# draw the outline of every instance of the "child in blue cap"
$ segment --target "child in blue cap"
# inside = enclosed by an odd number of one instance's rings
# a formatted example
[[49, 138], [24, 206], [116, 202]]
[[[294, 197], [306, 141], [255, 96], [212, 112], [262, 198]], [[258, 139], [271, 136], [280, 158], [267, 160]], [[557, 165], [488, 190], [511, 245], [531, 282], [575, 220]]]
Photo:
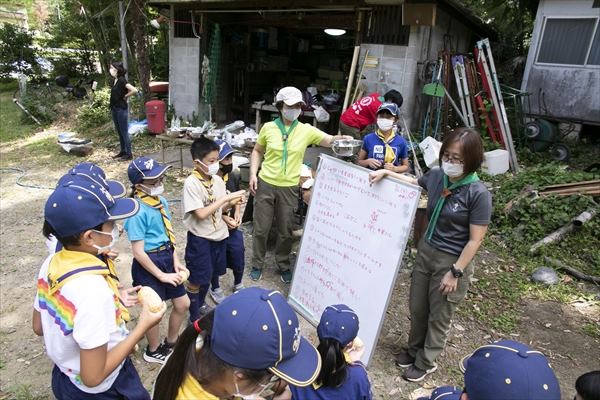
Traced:
[[171, 352], [178, 336], [181, 325], [189, 308], [189, 301], [183, 283], [189, 272], [180, 262], [175, 251], [176, 242], [167, 200], [161, 195], [164, 191], [163, 181], [166, 172], [170, 166], [162, 165], [147, 157], [140, 157], [129, 163], [128, 176], [133, 188], [133, 196], [140, 206], [140, 212], [125, 221], [124, 227], [131, 242], [133, 255], [132, 270], [133, 285], [150, 286], [164, 301], [171, 300], [173, 305], [169, 319], [167, 335], [161, 344], [158, 324], [146, 333], [148, 344], [142, 357], [148, 362], [163, 363]]
[[395, 103], [382, 103], [377, 112], [377, 131], [367, 134], [363, 139], [363, 146], [358, 155], [358, 164], [362, 166], [373, 170], [386, 169], [399, 174], [409, 170], [407, 145], [405, 141], [399, 133], [393, 128], [398, 120], [399, 108]]
[[239, 191], [227, 194], [224, 180], [218, 175], [219, 167], [219, 145], [207, 138], [201, 137], [193, 142], [191, 146], [191, 154], [194, 161], [194, 169], [189, 177], [184, 181], [182, 204], [184, 213], [183, 222], [188, 231], [185, 255], [186, 265], [190, 272], [186, 288], [190, 301], [190, 322], [198, 319], [200, 315], [209, 311], [209, 307], [204, 303], [211, 284], [213, 292], [220, 288], [219, 276], [224, 274], [226, 269], [226, 252], [228, 229], [222, 218], [223, 211], [227, 211], [235, 203], [242, 200], [245, 191]]
[[32, 326], [35, 333], [44, 337], [46, 352], [55, 365], [52, 374], [52, 390], [57, 399], [145, 399], [149, 398], [131, 361], [128, 356], [148, 329], [159, 323], [166, 308], [165, 304], [160, 311], [153, 313], [146, 306], [142, 309], [136, 327], [129, 333], [125, 324], [129, 319], [129, 312], [119, 299], [118, 280], [111, 268], [96, 256], [111, 249], [118, 236], [115, 221], [136, 215], [140, 206], [132, 199], [114, 199], [106, 188], [88, 179], [77, 179], [59, 185], [45, 203], [45, 220], [43, 229], [45, 236], [52, 234], [63, 244], [63, 249], [47, 258], [40, 269], [34, 306]]
[[[233, 271], [234, 281], [233, 291], [235, 292], [244, 288], [242, 281], [245, 264], [245, 252], [243, 234], [238, 228], [241, 222], [242, 217], [241, 212], [241, 203], [238, 203], [227, 212], [222, 214], [222, 218], [228, 229], [229, 236], [226, 241], [226, 259], [227, 267]], [[217, 145], [220, 147], [219, 154], [219, 167], [218, 176], [222, 178], [225, 183], [227, 193], [233, 193], [240, 190], [240, 179], [239, 175], [233, 172], [233, 156], [234, 150], [228, 143], [222, 140], [216, 140]], [[219, 288], [216, 289], [212, 288], [209, 293], [215, 303], [220, 303], [225, 297], [223, 290]]]
[[[116, 199], [124, 197], [126, 194], [126, 188], [121, 182], [114, 180], [108, 180], [103, 169], [93, 163], [88, 162], [84, 162], [76, 165], [60, 178], [56, 185], [59, 186], [70, 181], [80, 179], [82, 178], [90, 180], [102, 186]], [[46, 240], [46, 244], [49, 254], [53, 254], [62, 249], [62, 245], [58, 242], [54, 236], [50, 235]]]
[[320, 343], [317, 348], [323, 361], [321, 370], [314, 384], [302, 387], [292, 384], [288, 386], [293, 400], [368, 400], [372, 399], [371, 387], [365, 367], [359, 360], [353, 360], [348, 354], [352, 348], [359, 330], [359, 322], [358, 317], [352, 309], [343, 304], [327, 306], [321, 317], [317, 330]]
[[279, 292], [251, 286], [229, 296], [213, 310], [194, 322], [182, 333], [171, 355], [157, 377], [153, 398], [159, 400], [190, 399], [217, 400], [236, 396], [246, 399], [255, 399], [268, 396], [281, 381], [300, 386], [310, 385], [317, 376], [321, 367], [321, 357], [314, 347], [300, 335], [298, 318], [283, 296]]

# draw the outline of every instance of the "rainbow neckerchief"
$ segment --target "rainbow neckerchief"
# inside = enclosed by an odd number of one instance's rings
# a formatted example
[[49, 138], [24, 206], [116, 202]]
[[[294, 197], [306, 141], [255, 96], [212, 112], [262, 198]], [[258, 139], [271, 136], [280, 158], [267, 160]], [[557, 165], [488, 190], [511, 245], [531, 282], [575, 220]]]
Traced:
[[65, 283], [83, 274], [88, 275], [102, 275], [113, 292], [113, 299], [115, 303], [115, 314], [116, 322], [119, 326], [130, 319], [129, 311], [122, 303], [119, 296], [118, 283], [113, 263], [109, 258], [105, 263], [93, 254], [63, 249], [55, 254], [49, 262], [47, 281], [41, 278], [38, 281], [38, 295], [40, 308], [47, 310], [49, 314], [53, 316], [56, 322], [65, 336], [72, 333], [75, 315], [77, 310], [73, 304], [61, 294], [60, 290]]

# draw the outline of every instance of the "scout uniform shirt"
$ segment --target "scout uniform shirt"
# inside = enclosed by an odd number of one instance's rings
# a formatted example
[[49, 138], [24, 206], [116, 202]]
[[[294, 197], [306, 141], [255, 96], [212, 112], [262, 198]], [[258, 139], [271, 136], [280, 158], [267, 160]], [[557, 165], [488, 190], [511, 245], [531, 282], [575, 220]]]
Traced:
[[[222, 208], [217, 209], [215, 213], [207, 218], [202, 220], [196, 217], [194, 213], [195, 209], [204, 208], [210, 204], [208, 191], [201, 181], [193, 174], [186, 178], [183, 189], [183, 197], [182, 201], [184, 214], [183, 218], [183, 222], [189, 232], [197, 236], [213, 241], [220, 241], [225, 239], [229, 236], [227, 227], [222, 218]], [[226, 196], [226, 187], [221, 177], [215, 175], [211, 177], [213, 181], [212, 185], [213, 195], [216, 200]]]
[[296, 126], [289, 133], [287, 141], [287, 161], [284, 168], [283, 164], [284, 145], [282, 132], [275, 122], [268, 122], [261, 129], [257, 141], [258, 144], [265, 148], [264, 158], [258, 177], [272, 186], [287, 187], [297, 186], [299, 181], [300, 173], [305, 151], [310, 144], [319, 145], [326, 136], [326, 133], [308, 124], [297, 122]]
[[387, 144], [391, 149], [394, 155], [394, 159], [391, 161], [385, 160], [386, 150], [386, 144], [380, 136], [375, 132], [366, 135], [363, 139], [363, 148], [367, 153], [367, 159], [372, 158], [379, 161], [383, 164], [387, 162], [390, 162], [396, 166], [401, 165], [402, 159], [408, 158], [407, 146], [405, 141], [397, 132]]
[[371, 388], [367, 373], [364, 367], [361, 363], [347, 365], [347, 370], [346, 380], [338, 387], [320, 387], [315, 383], [305, 387], [300, 387], [289, 385], [293, 400], [372, 400]]

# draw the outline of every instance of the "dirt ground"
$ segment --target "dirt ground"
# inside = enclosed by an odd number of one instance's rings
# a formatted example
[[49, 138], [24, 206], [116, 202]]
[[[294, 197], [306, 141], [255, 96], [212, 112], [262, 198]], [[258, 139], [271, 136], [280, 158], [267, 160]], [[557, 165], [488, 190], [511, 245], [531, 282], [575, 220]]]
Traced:
[[[503, 335], [483, 325], [469, 313], [473, 306], [470, 299], [463, 303], [450, 332], [447, 345], [439, 360], [439, 370], [419, 384], [405, 382], [400, 376], [401, 370], [393, 365], [393, 355], [406, 343], [409, 320], [407, 304], [411, 257], [407, 255], [405, 264], [401, 269], [369, 371], [375, 399], [411, 399], [441, 384], [462, 384], [461, 375], [458, 369], [458, 361], [481, 345], [503, 338], [512, 338], [529, 344], [547, 355], [561, 383], [563, 398], [573, 398], [574, 381], [580, 374], [600, 367], [600, 341], [583, 333], [580, 326], [590, 319], [598, 323], [600, 312], [597, 302], [581, 301], [565, 304], [522, 298], [520, 305], [522, 312], [516, 331]], [[43, 341], [31, 331], [31, 316], [37, 272], [47, 253], [41, 231], [43, 219], [43, 205], [50, 192], [44, 189], [24, 188], [15, 184], [18, 173], [2, 169], [0, 177], [0, 243], [0, 399], [27, 398], [41, 399], [52, 398], [50, 386], [51, 363], [45, 355]], [[83, 160], [71, 158], [60, 169], [48, 169], [43, 160], [31, 161], [26, 166], [16, 162], [2, 163], [2, 167], [21, 167], [29, 171], [23, 181], [46, 187], [52, 186], [67, 168]], [[109, 150], [98, 150], [89, 159], [104, 168], [109, 177], [125, 180], [126, 163], [109, 161]], [[122, 238], [117, 246], [120, 256], [117, 264], [123, 282], [130, 283], [131, 254], [126, 238]], [[138, 352], [133, 358], [147, 388], [151, 387], [159, 368], [157, 364], [146, 364]], [[267, 268], [259, 285], [270, 288], [276, 288], [286, 295], [289, 287], [281, 283], [273, 268]], [[178, 201], [184, 176], [173, 170], [170, 174], [166, 197]], [[185, 230], [181, 222], [180, 202], [171, 202], [175, 231], [182, 249], [185, 242]], [[502, 262], [492, 253], [484, 249], [479, 253], [477, 266], [484, 260], [487, 267]], [[315, 329], [303, 320], [302, 329], [304, 334], [314, 339]], [[0, 156], [19, 150], [19, 145], [2, 146]], [[251, 236], [246, 232], [246, 260], [251, 256]], [[230, 291], [232, 278], [228, 274], [222, 286]], [[243, 282], [249, 287], [254, 284], [246, 275]], [[477, 271], [475, 277], [485, 272], [484, 267]], [[140, 349], [146, 346], [142, 341]]]

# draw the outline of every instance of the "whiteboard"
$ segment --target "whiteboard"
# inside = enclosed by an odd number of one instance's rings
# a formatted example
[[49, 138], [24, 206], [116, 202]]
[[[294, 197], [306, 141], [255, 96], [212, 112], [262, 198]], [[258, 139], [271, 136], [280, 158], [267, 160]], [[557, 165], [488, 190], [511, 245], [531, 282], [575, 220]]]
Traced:
[[395, 179], [386, 178], [370, 186], [367, 178], [371, 170], [322, 154], [301, 241], [288, 300], [293, 307], [312, 324], [317, 325], [325, 306], [336, 304], [346, 304], [357, 313], [360, 323], [359, 336], [365, 344], [365, 352], [361, 361], [367, 365], [374, 351], [418, 205], [421, 189], [417, 186], [408, 184]]

